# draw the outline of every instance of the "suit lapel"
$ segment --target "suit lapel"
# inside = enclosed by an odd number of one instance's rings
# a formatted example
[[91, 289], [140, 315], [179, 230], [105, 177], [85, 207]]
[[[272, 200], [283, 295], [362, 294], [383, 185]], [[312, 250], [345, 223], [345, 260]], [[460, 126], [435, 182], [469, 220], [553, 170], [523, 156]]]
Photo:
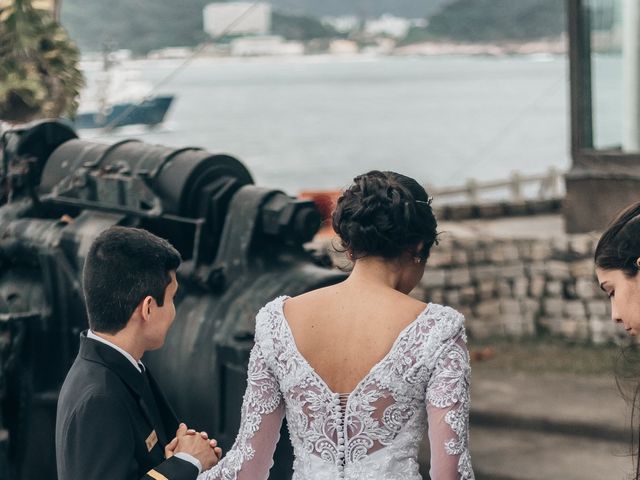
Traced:
[[102, 364], [117, 374], [132, 393], [137, 400], [144, 417], [151, 429], [155, 430], [158, 436], [158, 440], [162, 448], [168, 443], [163, 422], [157, 408], [152, 407], [155, 404], [152, 390], [145, 383], [143, 376], [137, 368], [126, 358], [119, 352], [107, 345], [92, 339], [86, 337], [86, 332], [82, 332], [80, 340], [80, 354], [84, 359]]

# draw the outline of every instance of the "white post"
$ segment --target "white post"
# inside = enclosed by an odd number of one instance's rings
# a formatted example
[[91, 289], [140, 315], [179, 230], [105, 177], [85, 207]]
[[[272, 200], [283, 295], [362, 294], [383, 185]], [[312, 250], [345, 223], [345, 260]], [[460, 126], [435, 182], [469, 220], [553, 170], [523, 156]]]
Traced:
[[640, 151], [640, 2], [636, 0], [623, 0], [623, 36], [622, 40], [623, 62], [623, 145], [623, 151], [634, 152]]

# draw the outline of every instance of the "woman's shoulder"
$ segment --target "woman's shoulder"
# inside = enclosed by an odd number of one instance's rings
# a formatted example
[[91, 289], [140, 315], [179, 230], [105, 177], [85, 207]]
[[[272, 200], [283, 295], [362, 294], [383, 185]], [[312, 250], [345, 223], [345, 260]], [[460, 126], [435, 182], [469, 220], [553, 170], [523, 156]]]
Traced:
[[465, 319], [464, 315], [452, 307], [435, 303], [430, 303], [425, 313], [430, 327], [430, 333], [438, 336], [441, 341], [446, 341], [453, 338], [456, 338], [461, 335], [465, 336]]
[[255, 318], [255, 333], [256, 341], [259, 339], [264, 338], [274, 331], [277, 326], [282, 320], [283, 304], [290, 297], [283, 295], [275, 298], [264, 305], [258, 312]]

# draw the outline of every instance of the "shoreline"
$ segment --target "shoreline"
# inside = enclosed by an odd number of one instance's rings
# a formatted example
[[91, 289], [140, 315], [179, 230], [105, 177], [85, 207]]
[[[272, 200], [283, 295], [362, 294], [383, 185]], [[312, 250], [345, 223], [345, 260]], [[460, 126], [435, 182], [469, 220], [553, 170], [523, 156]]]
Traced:
[[[340, 54], [325, 52], [294, 55], [263, 55], [241, 56], [218, 55], [205, 51], [198, 53], [193, 60], [204, 60], [208, 62], [230, 63], [253, 62], [295, 62], [299, 61], [320, 63], [330, 61], [374, 61], [381, 58], [414, 56], [433, 57], [455, 56], [468, 57], [495, 57], [540, 55], [549, 57], [554, 56], [562, 56], [567, 54], [567, 42], [565, 36], [558, 38], [537, 40], [526, 42], [504, 42], [492, 44], [484, 43], [437, 42], [431, 41], [395, 47], [388, 51], [364, 51]], [[128, 62], [185, 61], [194, 53], [195, 47], [188, 55], [174, 56], [132, 56], [121, 61]], [[97, 58], [92, 54], [87, 54], [80, 63], [88, 66], [101, 63], [102, 59]]]

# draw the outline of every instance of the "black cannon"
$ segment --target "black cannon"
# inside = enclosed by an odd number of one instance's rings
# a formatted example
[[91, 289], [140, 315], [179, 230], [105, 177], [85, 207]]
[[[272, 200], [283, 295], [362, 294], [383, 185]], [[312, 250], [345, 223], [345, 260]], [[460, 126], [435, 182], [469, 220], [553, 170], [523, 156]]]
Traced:
[[[345, 275], [321, 265], [322, 261], [302, 246], [319, 230], [320, 216], [313, 203], [289, 197], [280, 191], [257, 187], [243, 164], [231, 155], [213, 154], [195, 148], [171, 149], [130, 140], [108, 145], [80, 140], [68, 125], [48, 120], [22, 129], [6, 131], [2, 136], [0, 182], [0, 479], [55, 479], [54, 431], [56, 403], [60, 386], [77, 352], [79, 333], [88, 326], [81, 288], [82, 265], [91, 242], [102, 230], [117, 224], [144, 228], [171, 241], [185, 259], [177, 274], [181, 287], [176, 302], [176, 320], [163, 349], [145, 357], [182, 419], [216, 437], [225, 450], [230, 448], [238, 428], [249, 352], [253, 343], [254, 317], [261, 305], [281, 294], [294, 295], [341, 280]], [[291, 477], [292, 450], [283, 433], [270, 478], [281, 480]]]

